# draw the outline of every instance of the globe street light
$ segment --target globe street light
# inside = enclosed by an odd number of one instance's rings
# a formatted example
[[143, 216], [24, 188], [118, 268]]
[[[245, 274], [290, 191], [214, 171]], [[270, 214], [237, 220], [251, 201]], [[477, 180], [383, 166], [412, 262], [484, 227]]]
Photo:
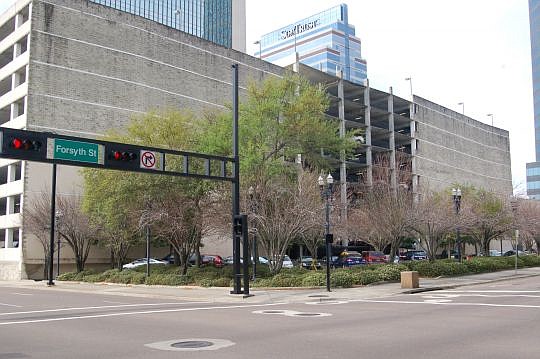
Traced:
[[330, 232], [330, 201], [334, 179], [329, 173], [325, 180], [321, 174], [318, 179], [318, 184], [320, 188], [321, 194], [325, 199], [325, 231], [326, 253], [326, 283], [327, 291], [330, 292], [330, 275], [331, 249], [331, 245], [333, 241], [333, 236]]
[[[459, 214], [461, 203], [461, 189], [459, 188], [452, 188], [452, 193], [454, 205], [456, 216], [459, 216]], [[461, 243], [460, 238], [459, 225], [456, 225], [456, 233], [457, 251], [460, 264], [462, 262], [461, 249]]]

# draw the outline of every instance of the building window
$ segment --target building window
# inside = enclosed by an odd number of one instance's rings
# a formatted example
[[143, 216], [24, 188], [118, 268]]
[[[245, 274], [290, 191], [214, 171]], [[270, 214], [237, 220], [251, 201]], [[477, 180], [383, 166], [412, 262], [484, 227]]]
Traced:
[[8, 181], [8, 167], [10, 166], [2, 166], [4, 167], [0, 167], [0, 185], [6, 184]]
[[20, 213], [21, 211], [21, 196], [23, 195], [14, 195], [16, 196], [12, 196], [13, 208], [13, 213]]
[[[19, 228], [17, 227], [13, 228], [8, 228], [8, 236], [12, 239], [11, 242], [11, 248], [18, 248], [19, 246]], [[8, 243], [9, 245], [9, 240]]]
[[7, 197], [4, 197], [0, 198], [0, 216], [6, 215], [7, 211]]
[[5, 248], [5, 243], [6, 231], [7, 230], [2, 228], [1, 230], [0, 228], [0, 248]]

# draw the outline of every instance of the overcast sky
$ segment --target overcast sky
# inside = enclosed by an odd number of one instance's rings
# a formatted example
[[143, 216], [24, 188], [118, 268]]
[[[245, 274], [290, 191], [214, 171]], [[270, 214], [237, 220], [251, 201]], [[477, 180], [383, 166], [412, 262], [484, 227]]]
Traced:
[[[410, 99], [410, 89], [405, 77], [411, 77], [414, 94], [459, 112], [463, 109], [458, 103], [463, 102], [466, 115], [491, 125], [490, 112], [494, 115], [494, 125], [510, 131], [510, 137], [514, 186], [525, 191], [525, 163], [535, 161], [534, 144], [534, 121], [532, 91], [528, 5], [526, 0], [355, 0], [348, 2], [349, 12], [349, 23], [356, 27], [356, 36], [362, 40], [362, 55], [367, 61], [368, 78], [372, 87], [385, 91], [392, 85], [395, 95]], [[343, 2], [331, 0], [246, 0], [247, 30], [247, 52], [252, 54], [258, 49], [258, 45], [253, 45], [262, 35]], [[15, 0], [0, 0], [0, 13], [12, 4]]]

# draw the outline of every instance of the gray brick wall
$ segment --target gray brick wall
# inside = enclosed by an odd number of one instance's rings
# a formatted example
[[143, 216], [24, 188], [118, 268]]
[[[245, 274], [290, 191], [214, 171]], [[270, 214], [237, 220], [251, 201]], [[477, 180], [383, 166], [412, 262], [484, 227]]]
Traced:
[[186, 107], [196, 111], [211, 109], [222, 109], [224, 105], [231, 102], [231, 64], [239, 63], [239, 78], [242, 94], [250, 79], [260, 80], [269, 74], [280, 74], [284, 71], [278, 67], [234, 50], [228, 49], [142, 18], [81, 0], [54, 0], [46, 2], [35, 0], [33, 4], [30, 62], [28, 112], [29, 126], [57, 127], [77, 131], [102, 133], [107, 129], [124, 125], [134, 113], [142, 113], [154, 108]]
[[443, 190], [455, 183], [467, 184], [481, 187], [508, 195], [512, 193], [511, 163], [510, 156], [509, 135], [508, 131], [492, 127], [424, 99], [415, 96], [416, 109], [415, 118], [418, 123], [416, 138], [418, 139], [417, 160], [417, 172], [420, 176], [421, 185], [428, 186], [433, 190]]

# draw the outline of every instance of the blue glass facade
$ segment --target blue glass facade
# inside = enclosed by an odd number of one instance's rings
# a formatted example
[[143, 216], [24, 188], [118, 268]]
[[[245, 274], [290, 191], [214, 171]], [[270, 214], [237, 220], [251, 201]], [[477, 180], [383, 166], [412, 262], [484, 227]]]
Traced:
[[107, 6], [152, 20], [171, 27], [205, 39], [226, 47], [232, 48], [232, 0], [88, 0], [91, 2]]
[[266, 34], [260, 39], [260, 53], [256, 51], [255, 55], [265, 60], [281, 65], [287, 65], [295, 62], [295, 53], [298, 53], [300, 62], [330, 74], [335, 75], [342, 70], [346, 80], [362, 84], [367, 77], [367, 63], [361, 56], [361, 40], [355, 36], [355, 27], [348, 24], [348, 9], [346, 4], [342, 4]]
[[536, 162], [531, 163], [527, 163], [527, 193], [530, 198], [536, 199], [540, 199], [540, 112], [540, 0], [529, 0], [529, 9], [530, 29], [532, 70], [533, 90], [534, 112], [535, 144]]

